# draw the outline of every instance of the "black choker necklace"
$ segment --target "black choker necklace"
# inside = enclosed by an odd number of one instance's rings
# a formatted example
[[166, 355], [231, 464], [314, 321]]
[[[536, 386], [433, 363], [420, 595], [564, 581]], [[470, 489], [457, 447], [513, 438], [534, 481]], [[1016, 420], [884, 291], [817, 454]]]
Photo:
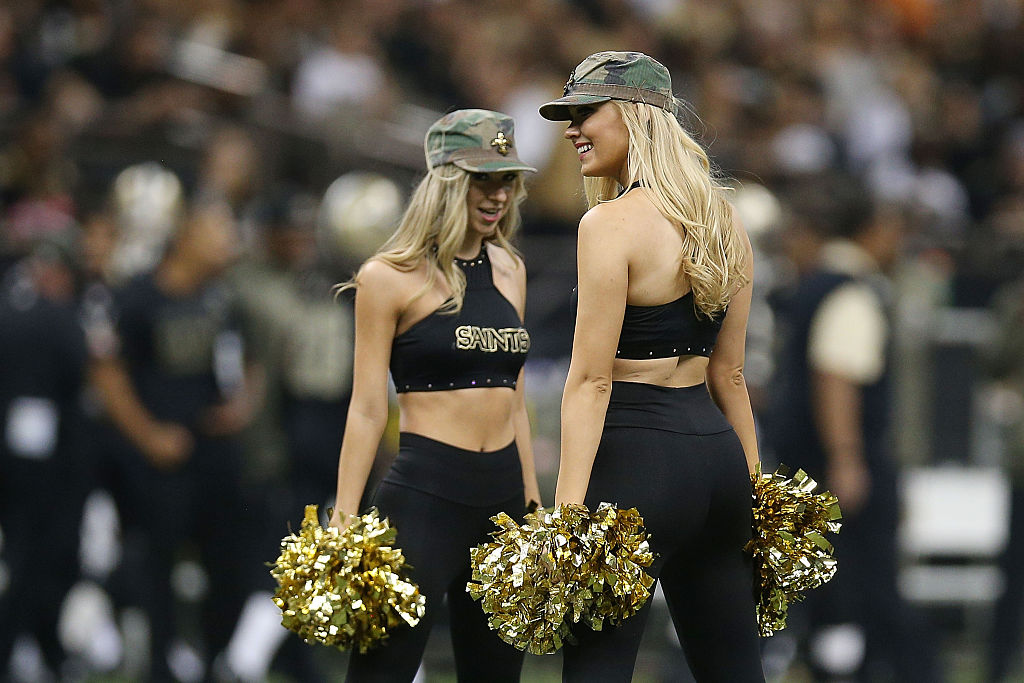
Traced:
[[640, 187], [644, 186], [644, 182], [637, 180], [627, 187], [623, 188], [616, 197], [617, 199], [631, 190]]
[[463, 259], [456, 256], [454, 260], [456, 264], [462, 267], [481, 265], [486, 257], [486, 246], [483, 242], [479, 252], [476, 256], [469, 259]]

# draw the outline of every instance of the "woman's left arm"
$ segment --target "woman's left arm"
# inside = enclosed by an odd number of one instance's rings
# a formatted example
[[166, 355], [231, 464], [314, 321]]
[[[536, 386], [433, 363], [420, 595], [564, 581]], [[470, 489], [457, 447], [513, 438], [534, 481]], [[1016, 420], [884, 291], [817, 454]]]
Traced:
[[525, 400], [524, 371], [520, 370], [517, 383], [515, 412], [513, 416], [516, 446], [521, 464], [524, 487], [524, 497], [526, 506], [529, 507], [531, 502], [536, 502], [538, 507], [542, 507], [543, 503], [536, 474], [531, 435], [531, 428]]
[[744, 366], [746, 331], [752, 296], [753, 278], [753, 255], [748, 236], [738, 221], [734, 218], [736, 228], [739, 232], [746, 251], [746, 268], [747, 284], [732, 297], [707, 368], [707, 383], [713, 399], [735, 431], [741, 441], [749, 471], [753, 473], [759, 460], [759, 456], [753, 415], [743, 372]]
[[[535, 502], [539, 508], [543, 506], [536, 474], [532, 443], [532, 432], [525, 397], [525, 370], [520, 368], [515, 391], [515, 402], [513, 420], [516, 446], [521, 464], [525, 503], [528, 508], [531, 502]], [[526, 284], [526, 269], [521, 260], [517, 259], [517, 266], [515, 270], [516, 286], [519, 297], [518, 311], [520, 320], [525, 321]]]

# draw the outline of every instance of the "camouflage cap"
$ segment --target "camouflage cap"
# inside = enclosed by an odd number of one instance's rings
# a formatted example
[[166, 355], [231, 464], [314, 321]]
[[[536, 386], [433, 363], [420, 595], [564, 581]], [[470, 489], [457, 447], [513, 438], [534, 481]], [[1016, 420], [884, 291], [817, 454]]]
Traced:
[[428, 131], [425, 140], [425, 150], [428, 168], [434, 168], [446, 163], [452, 163], [462, 169], [470, 172], [537, 171], [518, 159], [514, 143], [514, 120], [503, 113], [479, 109], [464, 109], [449, 113], [433, 124]]
[[563, 97], [544, 104], [538, 109], [542, 117], [557, 121], [572, 119], [567, 107], [605, 102], [612, 99], [646, 103], [674, 113], [675, 107], [669, 70], [656, 60], [640, 52], [626, 52], [604, 51], [589, 56], [575, 68], [565, 86]]

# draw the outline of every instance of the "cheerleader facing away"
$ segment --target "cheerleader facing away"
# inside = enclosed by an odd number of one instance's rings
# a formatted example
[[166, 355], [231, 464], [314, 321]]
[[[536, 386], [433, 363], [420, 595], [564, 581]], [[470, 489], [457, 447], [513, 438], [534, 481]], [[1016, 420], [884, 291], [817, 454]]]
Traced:
[[[601, 500], [639, 509], [657, 557], [648, 571], [661, 582], [678, 636], [697, 681], [763, 682], [752, 586], [754, 572], [742, 549], [751, 537], [751, 479], [759, 458], [752, 413], [743, 375], [745, 330], [751, 301], [752, 257], [750, 243], [712, 173], [707, 155], [679, 124], [669, 71], [649, 56], [635, 52], [601, 52], [587, 57], [573, 72], [562, 97], [539, 107], [545, 119], [570, 122], [564, 136], [578, 151], [590, 208], [579, 225], [577, 314], [571, 361], [562, 401], [560, 462], [555, 503], [585, 503], [592, 511]], [[630, 681], [650, 604], [637, 615], [603, 631], [577, 629], [578, 643], [564, 646], [563, 681]]]

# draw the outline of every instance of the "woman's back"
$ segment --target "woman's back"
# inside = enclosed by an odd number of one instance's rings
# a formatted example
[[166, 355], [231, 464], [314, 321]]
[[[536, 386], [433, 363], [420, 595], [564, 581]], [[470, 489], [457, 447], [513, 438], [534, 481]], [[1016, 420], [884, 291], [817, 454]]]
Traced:
[[629, 191], [615, 201], [617, 208], [630, 216], [629, 239], [632, 247], [626, 255], [629, 267], [626, 302], [630, 306], [655, 306], [678, 299], [690, 291], [690, 285], [682, 269], [682, 241], [677, 227], [664, 217], [647, 195], [647, 190], [639, 186]]
[[[635, 507], [643, 516], [657, 557], [648, 571], [662, 583], [676, 630], [695, 679], [763, 683], [749, 565], [741, 551], [750, 538], [750, 474], [758, 463], [753, 421], [742, 375], [743, 343], [750, 298], [750, 251], [704, 150], [680, 127], [668, 69], [643, 53], [606, 51], [592, 54], [576, 67], [560, 98], [540, 106], [542, 117], [569, 122], [564, 135], [577, 151], [591, 210], [581, 219], [577, 247], [578, 308], [571, 361], [562, 398], [561, 447], [556, 503], [613, 501], [623, 508]], [[616, 627], [584, 633], [565, 647], [563, 681], [630, 681], [644, 628], [645, 611]], [[615, 201], [601, 201], [622, 187], [632, 188]]]
[[[629, 335], [629, 324], [636, 315], [662, 308], [661, 313], [669, 316], [694, 315], [691, 300], [686, 310], [681, 304], [671, 308], [664, 305], [676, 302], [683, 303], [690, 291], [690, 284], [683, 270], [682, 240], [678, 228], [661, 214], [643, 187], [635, 187], [617, 199], [597, 206], [596, 218], [619, 223], [626, 234], [621, 235], [623, 248], [621, 256], [627, 263], [626, 306], [623, 316], [623, 342]], [[680, 338], [678, 346], [670, 349], [650, 339], [651, 358], [644, 359], [640, 353], [620, 353], [613, 362], [612, 381], [639, 382], [664, 386], [689, 386], [703, 382], [710, 349], [705, 345], [688, 347], [687, 339]], [[672, 328], [684, 327], [688, 321], [671, 320]]]

